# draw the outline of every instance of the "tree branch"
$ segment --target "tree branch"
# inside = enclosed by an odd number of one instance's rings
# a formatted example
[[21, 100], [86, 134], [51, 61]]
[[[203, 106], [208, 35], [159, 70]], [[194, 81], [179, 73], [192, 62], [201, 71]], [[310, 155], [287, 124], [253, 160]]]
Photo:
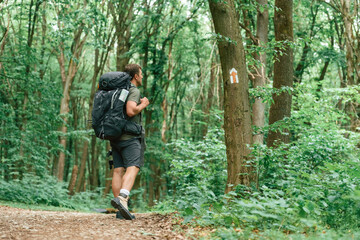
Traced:
[[240, 27], [244, 29], [249, 35], [251, 39], [255, 45], [259, 45], [259, 41], [258, 39], [254, 37], [250, 29], [249, 30], [246, 26], [239, 22]]

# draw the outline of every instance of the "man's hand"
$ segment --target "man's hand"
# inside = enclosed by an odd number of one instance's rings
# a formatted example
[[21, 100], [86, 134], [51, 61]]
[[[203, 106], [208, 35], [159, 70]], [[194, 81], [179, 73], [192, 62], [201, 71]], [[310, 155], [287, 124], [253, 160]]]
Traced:
[[141, 103], [140, 104], [144, 106], [144, 108], [148, 106], [149, 104], [149, 100], [145, 97], [143, 98], [141, 98], [140, 101]]

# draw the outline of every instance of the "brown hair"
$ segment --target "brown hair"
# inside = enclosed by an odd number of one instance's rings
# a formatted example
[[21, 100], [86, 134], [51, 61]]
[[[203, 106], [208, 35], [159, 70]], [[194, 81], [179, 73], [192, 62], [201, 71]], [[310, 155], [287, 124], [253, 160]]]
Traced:
[[128, 73], [131, 77], [132, 78], [134, 78], [135, 74], [139, 74], [140, 72], [141, 67], [137, 64], [129, 64], [125, 66], [124, 72]]

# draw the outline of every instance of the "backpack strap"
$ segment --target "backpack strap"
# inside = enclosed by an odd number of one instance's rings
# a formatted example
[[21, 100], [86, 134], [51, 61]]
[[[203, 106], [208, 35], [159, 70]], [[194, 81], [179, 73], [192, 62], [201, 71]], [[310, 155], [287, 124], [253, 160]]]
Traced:
[[132, 88], [135, 87], [131, 84], [130, 80], [126, 87], [126, 90], [129, 91], [131, 87]]
[[[136, 86], [134, 86], [130, 81], [130, 85], [129, 83], [127, 90], [130, 91], [131, 88], [136, 88]], [[140, 117], [140, 125], [142, 125], [142, 112], [139, 113]], [[125, 106], [125, 110], [124, 108], [125, 114], [126, 112], [126, 107], [127, 99], [126, 101]], [[129, 119], [127, 115], [126, 113], [125, 115], [127, 117], [127, 121]], [[140, 97], [141, 99], [141, 94]]]

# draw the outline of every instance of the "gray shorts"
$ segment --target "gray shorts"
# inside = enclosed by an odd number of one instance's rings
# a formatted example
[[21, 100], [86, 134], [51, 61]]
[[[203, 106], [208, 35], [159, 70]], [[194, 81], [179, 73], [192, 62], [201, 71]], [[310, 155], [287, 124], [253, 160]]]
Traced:
[[129, 167], [134, 166], [141, 168], [144, 164], [143, 152], [141, 148], [141, 139], [139, 138], [134, 138], [129, 140], [113, 142], [112, 140], [110, 143], [112, 148], [112, 152], [114, 164], [114, 168], [124, 167], [125, 168]]

